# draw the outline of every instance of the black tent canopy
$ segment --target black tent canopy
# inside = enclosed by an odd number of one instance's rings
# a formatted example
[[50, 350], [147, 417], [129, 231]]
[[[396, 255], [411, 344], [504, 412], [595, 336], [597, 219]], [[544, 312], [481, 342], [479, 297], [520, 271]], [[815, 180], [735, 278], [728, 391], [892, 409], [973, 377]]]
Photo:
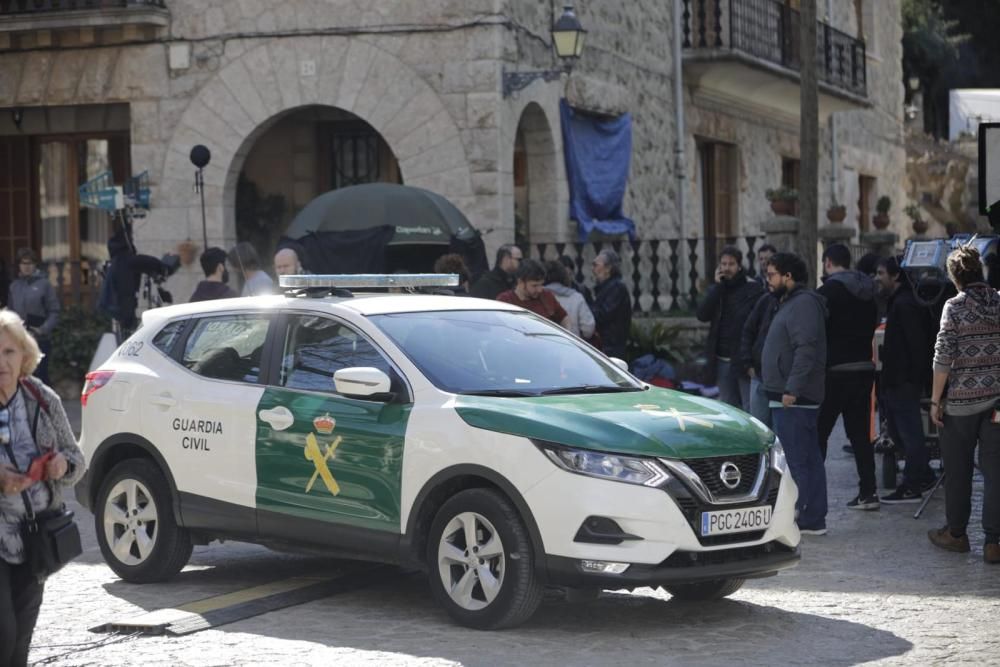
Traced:
[[385, 183], [373, 183], [342, 188], [320, 195], [309, 203], [293, 220], [285, 234], [285, 240], [295, 240], [305, 251], [304, 264], [314, 273], [388, 273], [401, 270], [423, 272], [432, 270], [434, 261], [443, 254], [453, 252], [461, 253], [474, 277], [488, 269], [483, 243], [479, 233], [453, 204], [438, 194], [416, 187]]

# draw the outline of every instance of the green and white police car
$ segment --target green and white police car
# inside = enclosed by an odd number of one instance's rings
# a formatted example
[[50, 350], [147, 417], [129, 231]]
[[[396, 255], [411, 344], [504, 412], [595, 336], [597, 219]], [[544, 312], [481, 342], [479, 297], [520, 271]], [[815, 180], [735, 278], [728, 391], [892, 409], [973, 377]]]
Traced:
[[649, 386], [565, 330], [522, 309], [499, 302], [439, 295], [345, 292], [343, 286], [427, 283], [431, 275], [407, 277], [282, 277], [283, 284], [309, 288], [280, 295], [194, 303], [146, 311], [140, 328], [99, 369], [89, 374], [84, 388], [82, 446], [88, 461], [88, 476], [76, 489], [80, 503], [93, 510], [102, 555], [117, 575], [130, 582], [166, 581], [187, 563], [194, 545], [225, 538], [287, 548], [321, 549], [339, 557], [421, 566], [428, 572], [434, 594], [458, 623], [479, 628], [508, 628], [532, 616], [546, 586], [588, 591], [658, 586], [684, 599], [712, 599], [731, 594], [748, 578], [767, 576], [798, 563], [800, 537], [793, 518], [797, 492], [776, 437], [753, 417], [718, 402]]

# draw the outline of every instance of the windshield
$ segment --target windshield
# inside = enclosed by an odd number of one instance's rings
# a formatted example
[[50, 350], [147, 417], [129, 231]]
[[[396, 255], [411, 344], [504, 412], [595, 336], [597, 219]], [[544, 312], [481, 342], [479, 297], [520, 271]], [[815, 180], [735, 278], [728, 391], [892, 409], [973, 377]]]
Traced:
[[408, 313], [372, 316], [371, 320], [394, 341], [436, 387], [453, 393], [507, 396], [531, 396], [561, 393], [594, 393], [642, 390], [642, 386], [585, 343], [574, 338], [558, 326], [524, 312], [478, 310]]

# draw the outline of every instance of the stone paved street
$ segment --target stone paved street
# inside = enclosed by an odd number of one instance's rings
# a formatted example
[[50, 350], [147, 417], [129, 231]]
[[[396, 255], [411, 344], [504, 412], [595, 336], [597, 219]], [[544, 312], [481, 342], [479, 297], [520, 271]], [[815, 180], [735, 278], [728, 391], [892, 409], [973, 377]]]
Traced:
[[99, 624], [300, 574], [350, 571], [355, 565], [313, 557], [281, 554], [250, 545], [230, 544], [197, 547], [190, 565], [171, 583], [141, 586], [122, 583], [103, 563], [95, 541], [91, 514], [77, 508], [85, 531], [85, 556], [49, 581], [30, 659], [61, 665], [323, 665], [334, 664], [411, 665], [549, 665], [660, 664], [664, 665], [797, 664], [1000, 664], [1000, 567], [983, 564], [977, 498], [973, 529], [973, 553], [963, 556], [933, 549], [924, 533], [943, 522], [943, 492], [939, 492], [920, 521], [912, 519], [915, 505], [885, 506], [877, 513], [850, 512], [843, 507], [854, 491], [853, 459], [841, 451], [842, 437], [831, 441], [829, 536], [804, 538], [802, 565], [777, 577], [750, 582], [730, 599], [712, 604], [672, 602], [665, 593], [646, 589], [631, 594], [605, 593], [598, 600], [571, 604], [556, 598], [546, 601], [529, 624], [511, 631], [486, 633], [454, 627], [432, 600], [423, 577], [394, 571], [380, 584], [181, 637], [140, 637], [68, 654], [110, 636], [87, 631]]

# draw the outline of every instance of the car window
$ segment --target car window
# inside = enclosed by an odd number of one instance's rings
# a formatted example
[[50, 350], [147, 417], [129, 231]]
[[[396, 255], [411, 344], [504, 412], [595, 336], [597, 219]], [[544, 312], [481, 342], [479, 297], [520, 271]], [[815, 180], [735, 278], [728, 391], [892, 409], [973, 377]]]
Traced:
[[456, 393], [486, 393], [520, 395], [536, 395], [580, 391], [617, 391], [642, 389], [641, 385], [587, 344], [571, 336], [560, 327], [526, 312], [476, 311], [417, 312], [372, 316], [371, 320], [388, 335], [436, 387]]
[[152, 344], [159, 349], [165, 354], [170, 355], [174, 345], [182, 333], [187, 322], [184, 320], [169, 323], [153, 337]]
[[186, 342], [182, 363], [192, 371], [209, 378], [257, 383], [260, 375], [260, 363], [270, 317], [263, 315], [226, 315], [198, 320]]
[[290, 388], [330, 392], [335, 390], [333, 375], [339, 369], [353, 367], [375, 367], [392, 377], [391, 365], [370, 342], [350, 327], [326, 317], [314, 315], [289, 315], [284, 337], [279, 385]]

